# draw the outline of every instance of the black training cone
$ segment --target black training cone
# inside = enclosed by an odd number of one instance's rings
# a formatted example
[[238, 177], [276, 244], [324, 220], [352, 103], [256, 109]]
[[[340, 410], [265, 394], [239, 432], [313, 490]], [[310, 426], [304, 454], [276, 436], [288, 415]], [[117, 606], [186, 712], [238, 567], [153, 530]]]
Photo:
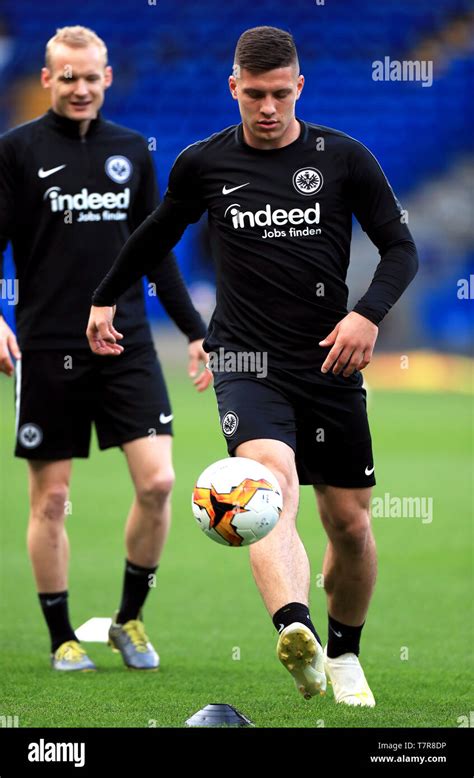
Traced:
[[189, 718], [185, 724], [190, 727], [206, 727], [229, 726], [245, 727], [254, 725], [251, 721], [232, 706], [225, 704], [209, 704]]

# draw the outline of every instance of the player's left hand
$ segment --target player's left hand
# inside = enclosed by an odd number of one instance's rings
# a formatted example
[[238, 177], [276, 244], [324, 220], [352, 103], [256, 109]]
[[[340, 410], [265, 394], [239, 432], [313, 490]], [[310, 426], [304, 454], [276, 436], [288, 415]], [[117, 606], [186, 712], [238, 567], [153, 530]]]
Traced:
[[333, 374], [337, 375], [341, 373], [344, 377], [348, 377], [358, 370], [364, 369], [371, 360], [378, 333], [378, 327], [364, 316], [352, 311], [340, 321], [328, 336], [318, 344], [323, 347], [332, 346], [321, 368], [321, 372], [326, 373], [332, 370]]
[[[202, 347], [203, 341], [204, 340], [200, 339], [189, 343], [188, 350], [189, 360], [188, 373], [191, 378], [194, 378], [193, 384], [199, 392], [206, 390], [212, 381], [212, 372], [206, 367], [209, 357]], [[204, 366], [204, 370], [198, 374], [200, 361]]]
[[100, 306], [102, 307], [92, 306], [91, 309], [86, 334], [90, 347], [93, 352], [102, 356], [118, 356], [125, 350], [117, 341], [123, 338], [123, 334], [117, 331], [113, 325], [113, 321], [116, 310], [116, 306]]

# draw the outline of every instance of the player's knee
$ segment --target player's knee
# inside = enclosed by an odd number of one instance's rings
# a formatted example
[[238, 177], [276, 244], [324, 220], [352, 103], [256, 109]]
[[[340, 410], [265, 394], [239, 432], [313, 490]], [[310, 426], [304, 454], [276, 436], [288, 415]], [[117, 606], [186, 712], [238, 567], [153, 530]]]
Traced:
[[355, 521], [349, 524], [344, 534], [345, 543], [354, 554], [363, 554], [366, 550], [371, 534], [370, 522], [361, 519], [360, 521]]
[[172, 470], [166, 471], [158, 471], [143, 482], [137, 489], [137, 499], [142, 506], [150, 509], [158, 508], [169, 498], [174, 484], [175, 476]]
[[31, 517], [32, 521], [47, 521], [62, 527], [65, 515], [66, 502], [68, 498], [68, 489], [66, 485], [59, 484], [49, 486], [35, 501], [32, 506]]
[[326, 529], [331, 540], [339, 545], [343, 545], [347, 551], [358, 554], [364, 552], [371, 537], [371, 528], [369, 512], [361, 509], [357, 510], [349, 510], [345, 509], [334, 513], [330, 515], [326, 513], [323, 519]]
[[260, 460], [262, 464], [266, 466], [275, 477], [277, 480], [281, 489], [283, 500], [283, 504], [288, 507], [289, 503], [294, 501], [298, 502], [299, 484], [295, 471], [294, 473], [291, 468], [282, 467], [281, 464], [274, 460], [269, 459], [267, 460]]

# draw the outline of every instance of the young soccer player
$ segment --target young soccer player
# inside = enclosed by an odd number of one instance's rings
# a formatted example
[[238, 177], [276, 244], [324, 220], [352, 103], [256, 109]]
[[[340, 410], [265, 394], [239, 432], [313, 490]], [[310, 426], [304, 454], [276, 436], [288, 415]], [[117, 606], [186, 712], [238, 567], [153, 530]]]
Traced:
[[[176, 159], [163, 203], [128, 240], [119, 257], [94, 294], [87, 332], [92, 351], [104, 354], [121, 354], [113, 321], [115, 300], [142, 274], [159, 264], [187, 227], [208, 210], [217, 271], [217, 303], [204, 344], [205, 351], [257, 352], [268, 355], [267, 376], [215, 371], [214, 380], [221, 422], [230, 454], [259, 460], [276, 475], [283, 490], [284, 506], [279, 522], [268, 536], [250, 547], [252, 570], [264, 602], [279, 634], [277, 654], [305, 698], [325, 692], [327, 672], [338, 702], [355, 706], [376, 705], [359, 660], [360, 640], [376, 578], [376, 552], [369, 511], [375, 469], [361, 371], [371, 360], [380, 322], [414, 277], [417, 269], [417, 252], [410, 233], [401, 216], [401, 208], [377, 160], [363, 144], [340, 131], [299, 120], [294, 113], [304, 84], [292, 35], [274, 27], [259, 27], [245, 31], [238, 41], [229, 88], [240, 109], [242, 122], [188, 147]], [[309, 612], [310, 572], [308, 558], [296, 528], [299, 484], [313, 484], [328, 542], [323, 565], [328, 615], [328, 641], [324, 649]], [[351, 225], [354, 214], [382, 257], [368, 290], [348, 313], [346, 275], [350, 257]]]

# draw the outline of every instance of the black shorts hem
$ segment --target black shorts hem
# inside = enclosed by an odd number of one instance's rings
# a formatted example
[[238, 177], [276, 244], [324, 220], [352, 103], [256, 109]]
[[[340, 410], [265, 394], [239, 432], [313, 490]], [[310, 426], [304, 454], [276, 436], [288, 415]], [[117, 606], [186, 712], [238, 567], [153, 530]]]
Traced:
[[356, 482], [355, 480], [330, 478], [324, 480], [321, 478], [311, 482], [307, 481], [300, 481], [300, 485], [308, 485], [317, 486], [321, 485], [337, 487], [337, 488], [356, 489], [370, 488], [376, 485], [376, 481], [375, 478], [368, 480], [364, 483]]
[[284, 439], [280, 436], [269, 434], [263, 435], [259, 434], [257, 435], [249, 434], [249, 435], [240, 440], [235, 442], [235, 444], [231, 446], [231, 441], [228, 439], [226, 439], [227, 447], [228, 452], [230, 456], [235, 456], [234, 452], [237, 447], [247, 442], [254, 440], [275, 440], [284, 443], [294, 452], [296, 457], [296, 448], [289, 441]]
[[[134, 434], [127, 435], [119, 441], [98, 441], [98, 446], [100, 451], [106, 450], [112, 448], [120, 448], [127, 443], [132, 442], [135, 440], [151, 437], [150, 435], [141, 433], [141, 431]], [[173, 431], [164, 429], [159, 431], [157, 429], [152, 437], [166, 435], [173, 437]]]
[[58, 453], [44, 452], [34, 452], [30, 451], [20, 452], [16, 450], [14, 452], [14, 457], [34, 461], [49, 461], [54, 462], [63, 460], [80, 459], [88, 459], [90, 455], [90, 452], [81, 451], [80, 453], [67, 451], [67, 453], [63, 452]]

